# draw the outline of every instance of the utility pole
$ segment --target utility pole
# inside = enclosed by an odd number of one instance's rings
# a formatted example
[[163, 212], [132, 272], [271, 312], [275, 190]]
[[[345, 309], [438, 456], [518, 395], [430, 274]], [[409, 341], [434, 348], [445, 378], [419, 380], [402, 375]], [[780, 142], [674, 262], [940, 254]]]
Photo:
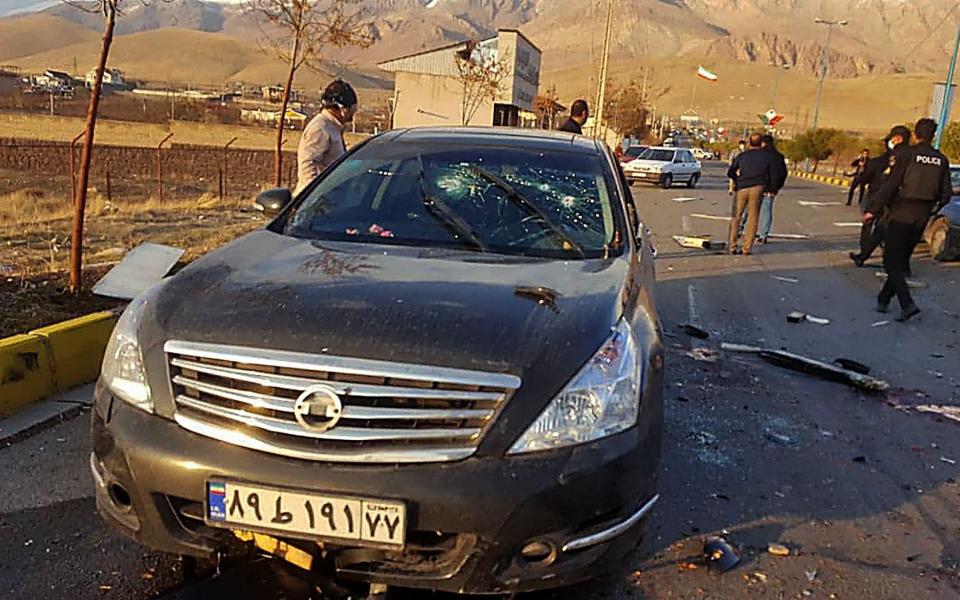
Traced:
[[603, 120], [609, 52], [613, 6], [613, 0], [607, 0], [607, 11], [605, 28], [603, 49], [599, 79], [598, 94], [596, 109], [597, 109], [593, 131], [594, 138], [597, 137]]
[[819, 79], [812, 125], [814, 132], [818, 126], [819, 116], [825, 77], [827, 73], [827, 68], [828, 53], [832, 32], [834, 26], [845, 26], [850, 22], [847, 20], [834, 21], [817, 18], [813, 22], [827, 26], [827, 33], [825, 43], [821, 51], [819, 69]]
[[949, 65], [947, 77], [945, 83], [944, 96], [941, 104], [938, 122], [939, 125], [935, 134], [934, 147], [939, 150], [943, 133], [948, 124], [953, 96], [952, 89], [958, 56], [958, 52], [960, 52], [960, 24], [958, 24], [957, 33], [952, 56]]

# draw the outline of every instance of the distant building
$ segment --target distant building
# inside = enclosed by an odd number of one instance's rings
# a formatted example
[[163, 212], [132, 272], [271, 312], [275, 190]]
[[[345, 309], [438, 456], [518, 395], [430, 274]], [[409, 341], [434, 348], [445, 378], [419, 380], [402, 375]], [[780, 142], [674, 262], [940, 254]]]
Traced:
[[12, 66], [0, 65], [0, 94], [11, 94], [17, 87], [20, 75], [19, 68]]
[[[464, 124], [518, 126], [536, 121], [525, 114], [532, 112], [539, 87], [541, 51], [519, 31], [503, 29], [494, 37], [476, 42], [463, 42], [386, 61], [378, 65], [380, 69], [395, 74], [395, 92], [393, 100], [393, 127], [401, 127], [433, 125], [450, 126]], [[474, 115], [464, 115], [464, 86], [458, 70], [458, 57], [504, 66], [505, 72], [499, 90], [492, 99], [486, 98], [479, 102]], [[527, 117], [521, 120], [521, 111]]]
[[[259, 108], [254, 109], [241, 109], [240, 118], [242, 122], [276, 127], [279, 120], [280, 111], [266, 110]], [[307, 115], [290, 107], [285, 114], [285, 127], [292, 129], [303, 129], [307, 121]]]
[[[103, 75], [102, 86], [117, 89], [127, 89], [127, 83], [124, 74], [121, 70], [112, 68], [105, 68]], [[87, 88], [92, 88], [96, 79], [96, 70], [92, 69], [85, 75], [85, 84]]]
[[[273, 103], [281, 103], [283, 99], [283, 95], [284, 87], [280, 85], [271, 85], [269, 86], [262, 86], [260, 89], [260, 94], [265, 101]], [[298, 102], [298, 94], [296, 90], [292, 88], [289, 101], [294, 102]]]
[[42, 91], [54, 93], [72, 93], [74, 88], [75, 81], [73, 77], [65, 72], [48, 69], [34, 79], [34, 86], [40, 88]]

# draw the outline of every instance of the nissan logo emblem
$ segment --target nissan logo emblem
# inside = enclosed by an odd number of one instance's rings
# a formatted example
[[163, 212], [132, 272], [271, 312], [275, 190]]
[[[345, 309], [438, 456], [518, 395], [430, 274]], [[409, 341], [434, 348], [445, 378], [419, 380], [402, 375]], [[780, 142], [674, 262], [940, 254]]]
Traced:
[[343, 408], [341, 400], [333, 388], [323, 384], [307, 387], [295, 401], [293, 412], [296, 420], [304, 429], [316, 432], [322, 432], [332, 429], [339, 421], [342, 416]]

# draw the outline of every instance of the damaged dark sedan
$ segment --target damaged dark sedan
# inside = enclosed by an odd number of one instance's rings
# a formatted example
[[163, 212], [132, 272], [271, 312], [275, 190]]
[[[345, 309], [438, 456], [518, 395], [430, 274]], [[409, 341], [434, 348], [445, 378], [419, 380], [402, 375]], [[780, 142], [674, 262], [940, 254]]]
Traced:
[[262, 194], [259, 205], [274, 216], [269, 225], [201, 258], [131, 302], [115, 327], [95, 393], [90, 461], [99, 512], [108, 523], [148, 547], [177, 554], [209, 557], [242, 543], [259, 544], [310, 571], [332, 573], [342, 582], [475, 593], [507, 593], [568, 585], [617, 566], [641, 539], [645, 518], [658, 500], [656, 482], [661, 446], [663, 350], [655, 303], [652, 249], [614, 155], [604, 145], [588, 138], [552, 132], [471, 128], [398, 130], [372, 138], [344, 156], [294, 199], [284, 190]]

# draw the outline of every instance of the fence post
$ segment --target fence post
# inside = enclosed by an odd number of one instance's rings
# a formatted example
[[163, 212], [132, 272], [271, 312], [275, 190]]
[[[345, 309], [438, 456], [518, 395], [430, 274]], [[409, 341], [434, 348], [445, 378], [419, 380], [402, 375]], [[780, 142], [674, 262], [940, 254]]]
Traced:
[[234, 137], [223, 146], [221, 178], [221, 192], [220, 197], [222, 201], [227, 194], [228, 166], [228, 148], [238, 139]]
[[157, 146], [156, 162], [157, 182], [157, 190], [159, 203], [163, 204], [163, 190], [162, 177], [163, 173], [162, 168], [162, 148], [163, 144], [173, 137], [174, 133], [170, 132]]

